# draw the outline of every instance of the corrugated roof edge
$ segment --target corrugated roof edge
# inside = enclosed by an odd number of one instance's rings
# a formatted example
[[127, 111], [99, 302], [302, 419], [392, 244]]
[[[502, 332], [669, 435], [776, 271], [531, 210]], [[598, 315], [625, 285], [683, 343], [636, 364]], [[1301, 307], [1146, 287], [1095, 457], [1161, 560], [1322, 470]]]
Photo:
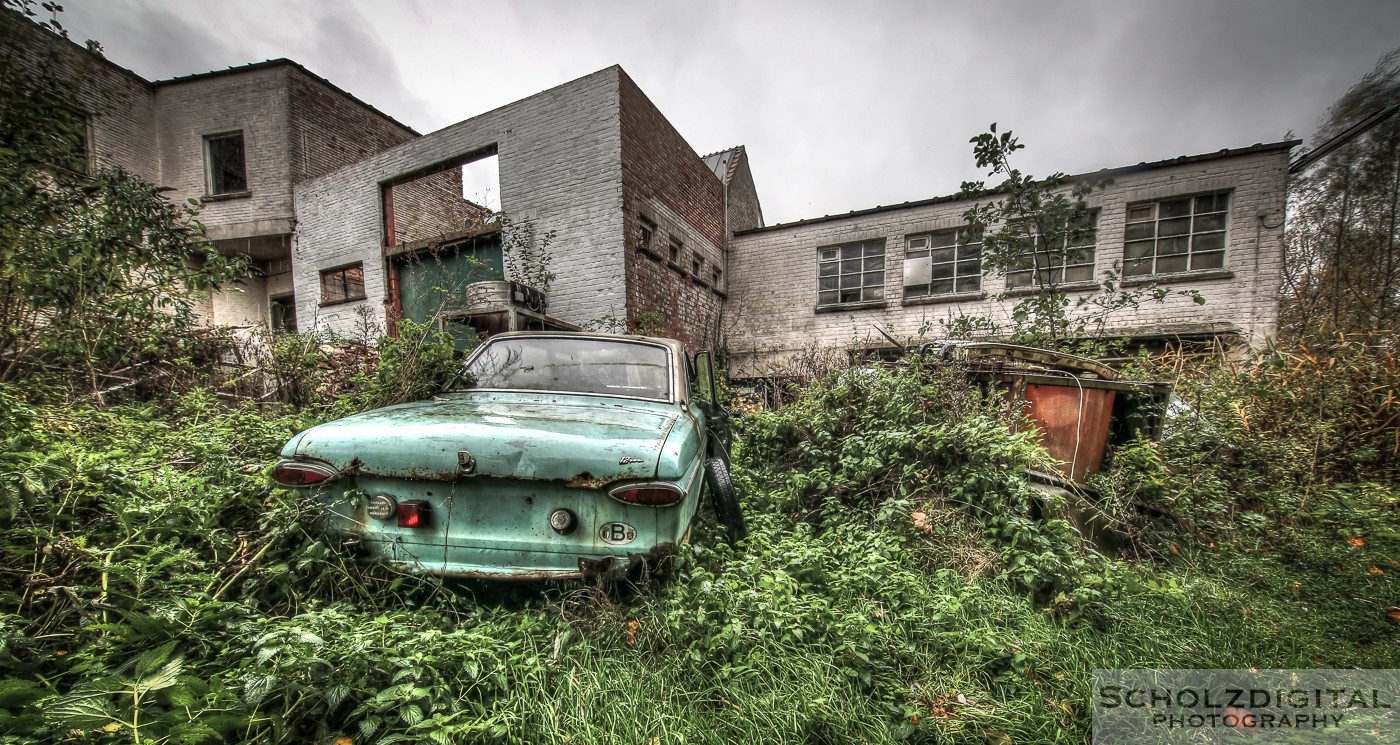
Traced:
[[[1211, 153], [1178, 156], [1174, 158], [1084, 173], [1068, 175], [1065, 180], [1109, 177], [1147, 170], [1279, 150], [1289, 150], [1301, 144], [1303, 140], [1296, 139], [1267, 143], [1259, 143], [1243, 148], [1227, 148]], [[885, 212], [915, 208], [971, 199], [961, 193], [913, 201], [909, 201], [899, 204], [854, 210], [847, 213], [804, 219], [736, 232], [735, 236], [749, 235], [810, 224], [846, 219]], [[988, 189], [987, 194], [996, 194], [1003, 188], [999, 186]]]
[[[701, 156], [701, 160], [713, 170], [723, 161], [723, 156], [731, 154], [735, 156], [729, 160], [724, 175], [716, 172], [715, 176], [727, 185], [732, 178], [739, 162], [739, 156], [746, 153], [744, 145], [739, 145]], [[717, 159], [713, 165], [709, 162], [711, 158]]]
[[419, 132], [341, 88], [325, 78], [311, 71], [296, 61], [286, 58], [277, 58], [269, 60], [230, 67], [225, 69], [192, 74], [154, 81], [148, 83], [154, 88], [175, 84], [179, 84], [221, 76], [244, 73], [281, 66], [290, 66], [337, 93], [410, 133], [416, 136], [422, 136]]

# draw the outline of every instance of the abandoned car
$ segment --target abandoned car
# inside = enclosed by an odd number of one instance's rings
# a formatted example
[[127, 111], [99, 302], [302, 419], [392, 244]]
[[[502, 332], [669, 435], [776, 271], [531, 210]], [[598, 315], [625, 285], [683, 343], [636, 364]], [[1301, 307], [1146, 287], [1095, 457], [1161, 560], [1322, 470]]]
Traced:
[[454, 576], [511, 579], [573, 578], [638, 570], [665, 558], [688, 537], [704, 494], [710, 493], [718, 519], [736, 541], [746, 530], [723, 454], [709, 352], [689, 357], [678, 341], [637, 336], [556, 332], [512, 332], [493, 336], [468, 356], [462, 376], [432, 399], [373, 410], [305, 430], [286, 444], [272, 477], [278, 484], [315, 494], [326, 507], [329, 527], [372, 555], [417, 571]]

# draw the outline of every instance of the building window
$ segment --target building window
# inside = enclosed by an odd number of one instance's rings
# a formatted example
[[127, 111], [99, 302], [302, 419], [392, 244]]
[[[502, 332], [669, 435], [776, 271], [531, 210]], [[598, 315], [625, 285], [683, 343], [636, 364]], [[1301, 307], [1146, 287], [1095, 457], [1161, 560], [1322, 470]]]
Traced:
[[705, 261], [703, 257], [697, 256], [693, 256], [691, 263], [691, 275], [697, 279], [701, 279], [703, 274]]
[[245, 163], [244, 137], [241, 132], [206, 137], [205, 141], [206, 159], [206, 168], [208, 175], [208, 193], [213, 196], [248, 192]]
[[720, 289], [723, 275], [722, 269], [716, 267], [712, 269], [711, 277], [713, 288]]
[[883, 300], [884, 295], [885, 243], [884, 239], [819, 248], [818, 295], [818, 305], [831, 305]]
[[1008, 269], [1006, 277], [1007, 287], [1012, 288], [1090, 281], [1094, 279], [1097, 227], [1097, 212], [1088, 212], [1083, 219], [1068, 225], [1054, 248], [1036, 247], [1029, 238], [1018, 259]]
[[656, 250], [653, 245], [654, 240], [657, 227], [655, 223], [649, 219], [643, 216], [639, 216], [638, 221], [638, 234], [639, 248], [644, 252], [654, 254]]
[[673, 237], [669, 240], [669, 261], [673, 266], [680, 267], [681, 258], [683, 251], [683, 245], [681, 241]]
[[320, 275], [321, 297], [321, 304], [325, 305], [360, 300], [366, 297], [365, 292], [363, 266], [360, 262], [352, 265], [321, 271]]
[[979, 292], [981, 288], [981, 236], [969, 229], [963, 228], [909, 237], [906, 241], [906, 254], [904, 274], [904, 297], [932, 296]]
[[1223, 268], [1229, 197], [1227, 192], [1128, 205], [1125, 229], [1124, 276], [1138, 276], [1219, 269]]
[[289, 294], [270, 298], [270, 325], [272, 329], [278, 331], [293, 332], [297, 331], [294, 297]]

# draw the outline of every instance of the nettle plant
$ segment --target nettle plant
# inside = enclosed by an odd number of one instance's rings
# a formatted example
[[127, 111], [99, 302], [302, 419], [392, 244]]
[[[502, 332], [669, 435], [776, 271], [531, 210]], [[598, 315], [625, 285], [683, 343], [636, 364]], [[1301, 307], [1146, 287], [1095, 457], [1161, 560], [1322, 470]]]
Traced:
[[557, 235], [557, 231], [538, 232], [533, 222], [527, 218], [512, 218], [504, 212], [496, 216], [501, 229], [503, 261], [509, 279], [547, 294], [550, 285], [556, 275], [550, 268], [553, 258], [551, 247]]
[[988, 175], [1006, 179], [998, 186], [989, 190], [983, 181], [963, 182], [962, 195], [972, 198], [989, 197], [963, 212], [970, 231], [981, 238], [983, 269], [1007, 278], [1006, 289], [998, 296], [999, 300], [1019, 298], [1013, 306], [1011, 336], [1017, 342], [1066, 347], [1077, 342], [1097, 343], [1104, 337], [1108, 322], [1116, 314], [1139, 307], [1143, 302], [1162, 302], [1174, 294], [1190, 297], [1199, 305], [1206, 299], [1193, 290], [1177, 291], [1151, 283], [1125, 288], [1117, 262], [1096, 278], [1094, 263], [1097, 217], [1085, 199], [1103, 182], [1056, 173], [1039, 180], [1011, 166], [1011, 155], [1024, 148], [1010, 130], [998, 134], [996, 122], [987, 131], [971, 139], [977, 167], [990, 169]]

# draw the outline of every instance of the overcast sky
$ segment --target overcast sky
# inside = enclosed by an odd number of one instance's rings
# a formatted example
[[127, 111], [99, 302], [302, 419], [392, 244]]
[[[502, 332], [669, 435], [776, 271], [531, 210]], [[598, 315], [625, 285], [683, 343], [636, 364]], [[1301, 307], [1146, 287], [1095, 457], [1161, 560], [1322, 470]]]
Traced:
[[1018, 165], [1031, 174], [1086, 171], [1283, 139], [1289, 131], [1308, 138], [1328, 106], [1400, 41], [1400, 2], [1393, 0], [1197, 0], [1089, 2], [1018, 1], [770, 2], [363, 0], [336, 3], [311, 0], [64, 0], [62, 20], [75, 40], [98, 39], [111, 60], [153, 80], [288, 56], [422, 133], [431, 131], [614, 64], [620, 64], [700, 154], [746, 144], [768, 224], [953, 193], [964, 179], [980, 178], [967, 140], [993, 122], [1015, 131], [1027, 148]]

